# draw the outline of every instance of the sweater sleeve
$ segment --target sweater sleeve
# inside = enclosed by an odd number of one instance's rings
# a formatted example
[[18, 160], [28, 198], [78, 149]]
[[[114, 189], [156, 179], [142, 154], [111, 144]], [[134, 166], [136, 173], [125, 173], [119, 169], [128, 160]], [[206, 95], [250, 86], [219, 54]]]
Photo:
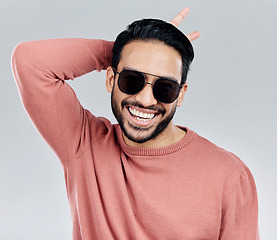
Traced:
[[256, 188], [254, 180], [252, 175], [249, 169], [246, 166], [244, 170], [240, 175], [239, 178], [227, 199], [223, 205], [222, 219], [221, 230], [219, 239], [224, 240], [259, 240], [258, 219], [258, 202]]
[[40, 133], [56, 153], [62, 162], [68, 159], [77, 152], [81, 142], [86, 135], [86, 112], [80, 104], [74, 92], [65, 80], [73, 79], [94, 70], [100, 71], [107, 68], [110, 64], [111, 60], [113, 42], [101, 40], [77, 39], [55, 39], [51, 40], [45, 40], [25, 42], [19, 44], [12, 53], [12, 68], [24, 107]]

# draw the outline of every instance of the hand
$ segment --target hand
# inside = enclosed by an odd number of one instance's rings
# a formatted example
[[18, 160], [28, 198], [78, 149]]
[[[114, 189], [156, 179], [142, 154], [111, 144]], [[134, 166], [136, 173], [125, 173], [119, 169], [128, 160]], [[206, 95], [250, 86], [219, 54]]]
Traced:
[[[178, 15], [171, 20], [170, 23], [176, 27], [178, 27], [178, 26], [189, 13], [190, 11], [188, 7], [186, 7], [179, 13], [178, 14]], [[200, 33], [199, 31], [195, 31], [195, 32], [190, 33], [186, 35], [189, 40], [192, 41], [193, 41], [200, 37]]]

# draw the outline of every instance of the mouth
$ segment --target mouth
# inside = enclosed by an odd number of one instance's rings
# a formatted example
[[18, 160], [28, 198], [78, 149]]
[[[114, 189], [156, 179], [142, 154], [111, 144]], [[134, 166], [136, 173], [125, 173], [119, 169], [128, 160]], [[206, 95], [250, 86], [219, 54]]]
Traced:
[[133, 107], [128, 106], [127, 109], [131, 116], [136, 120], [140, 122], [146, 123], [149, 122], [155, 118], [155, 116], [159, 113], [152, 113], [139, 111], [139, 110]]

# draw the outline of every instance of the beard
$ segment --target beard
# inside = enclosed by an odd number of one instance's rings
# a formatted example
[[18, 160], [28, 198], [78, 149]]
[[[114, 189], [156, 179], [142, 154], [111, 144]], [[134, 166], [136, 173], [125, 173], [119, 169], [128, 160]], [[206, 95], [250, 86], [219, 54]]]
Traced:
[[[125, 136], [130, 140], [136, 143], [144, 143], [150, 140], [152, 140], [156, 138], [159, 134], [163, 132], [168, 125], [172, 119], [176, 111], [177, 106], [177, 102], [174, 107], [166, 117], [156, 125], [155, 126], [145, 127], [141, 127], [135, 126], [128, 122], [123, 118], [122, 113], [120, 109], [120, 105], [117, 102], [114, 97], [114, 90], [112, 90], [111, 97], [111, 101], [112, 111], [114, 115], [117, 120], [120, 127]], [[121, 109], [123, 109], [125, 105], [126, 106], [134, 106], [147, 109], [154, 110], [158, 112], [164, 116], [166, 112], [165, 111], [164, 109], [157, 106], [152, 106], [146, 107], [146, 108], [139, 103], [137, 102], [132, 102], [127, 100], [123, 100], [121, 104]]]

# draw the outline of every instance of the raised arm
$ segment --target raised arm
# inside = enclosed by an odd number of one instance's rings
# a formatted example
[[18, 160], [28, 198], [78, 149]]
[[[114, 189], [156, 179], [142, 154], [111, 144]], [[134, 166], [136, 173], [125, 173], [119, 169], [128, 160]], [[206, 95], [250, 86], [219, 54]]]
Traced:
[[[77, 152], [82, 144], [84, 137], [88, 137], [89, 134], [85, 132], [86, 111], [81, 106], [74, 92], [64, 80], [73, 79], [94, 70], [99, 70], [105, 69], [111, 64], [113, 42], [99, 40], [77, 39], [57, 39], [53, 40], [45, 40], [20, 43], [15, 49], [12, 56], [12, 65], [14, 74], [24, 107], [40, 133], [56, 153], [63, 163]], [[188, 9], [185, 8], [170, 22], [177, 27], [188, 13]], [[192, 41], [199, 37], [199, 32], [195, 32], [186, 36]]]
[[113, 42], [109, 42], [101, 40], [75, 39], [56, 39], [54, 40], [44, 40], [20, 43], [15, 49], [12, 56], [12, 66], [14, 74], [23, 104], [30, 117], [41, 134], [53, 149], [61, 160], [63, 162], [70, 158], [78, 149], [82, 141], [85, 121], [85, 111], [80, 104], [74, 92], [64, 80], [73, 79], [94, 70], [106, 69], [110, 65]]

